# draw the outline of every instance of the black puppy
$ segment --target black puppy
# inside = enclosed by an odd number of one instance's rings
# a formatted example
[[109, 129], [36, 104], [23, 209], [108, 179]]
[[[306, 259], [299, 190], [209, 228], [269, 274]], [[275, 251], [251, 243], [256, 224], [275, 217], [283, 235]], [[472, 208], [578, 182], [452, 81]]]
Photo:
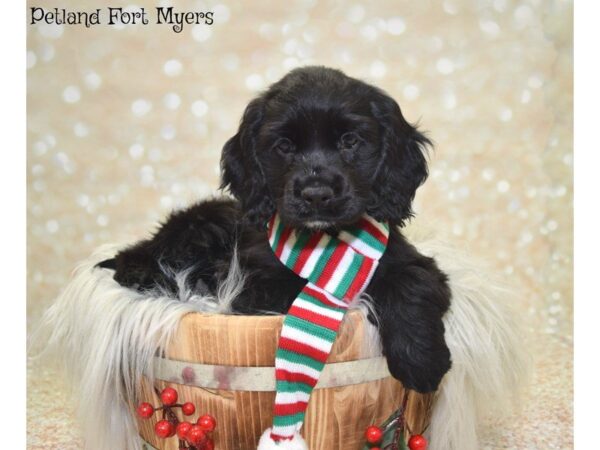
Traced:
[[284, 222], [291, 226], [326, 229], [333, 234], [338, 227], [354, 223], [365, 212], [380, 221], [388, 221], [392, 226], [387, 249], [366, 292], [372, 298], [379, 321], [382, 344], [391, 374], [409, 388], [423, 393], [435, 390], [450, 367], [450, 354], [445, 342], [442, 318], [449, 306], [450, 292], [445, 274], [438, 269], [434, 260], [419, 254], [398, 230], [412, 215], [411, 204], [417, 189], [428, 176], [424, 151], [429, 141], [405, 120], [396, 102], [382, 91], [336, 70], [320, 67], [307, 67], [292, 71], [246, 107], [238, 132], [224, 146], [222, 157], [222, 188], [228, 188], [236, 200], [209, 200], [173, 214], [151, 239], [137, 243], [100, 266], [116, 269], [114, 278], [122, 285], [142, 290], [162, 289], [176, 293], [177, 287], [172, 273], [188, 269], [192, 288], [199, 294], [213, 293], [227, 274], [235, 248], [246, 281], [243, 292], [233, 303], [234, 312], [255, 314], [267, 311], [285, 313], [306, 282], [281, 264], [268, 245], [266, 223], [277, 209]]

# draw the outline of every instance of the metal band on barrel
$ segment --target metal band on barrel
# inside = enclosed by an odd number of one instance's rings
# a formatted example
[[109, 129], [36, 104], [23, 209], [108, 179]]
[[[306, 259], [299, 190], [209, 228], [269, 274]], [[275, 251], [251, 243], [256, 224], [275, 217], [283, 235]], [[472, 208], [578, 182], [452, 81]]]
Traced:
[[140, 436], [141, 445], [141, 449], [144, 450], [158, 450], [143, 438], [141, 437]]
[[[219, 389], [237, 391], [275, 391], [275, 367], [248, 367], [200, 364], [162, 358], [154, 357], [152, 372], [153, 378], [175, 383], [213, 389]], [[326, 364], [315, 389], [339, 387], [370, 382], [386, 378], [390, 375], [385, 358], [382, 356], [373, 358]]]

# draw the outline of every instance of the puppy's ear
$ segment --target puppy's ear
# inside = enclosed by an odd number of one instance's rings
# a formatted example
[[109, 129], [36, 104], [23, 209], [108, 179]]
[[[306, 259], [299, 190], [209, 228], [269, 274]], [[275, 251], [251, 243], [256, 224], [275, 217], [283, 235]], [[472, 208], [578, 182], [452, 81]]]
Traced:
[[227, 188], [241, 202], [244, 218], [247, 222], [258, 226], [264, 225], [275, 211], [275, 206], [268, 188], [263, 171], [259, 163], [256, 153], [256, 142], [264, 114], [264, 99], [260, 97], [250, 102], [245, 110], [237, 133], [226, 142], [222, 151], [221, 162], [222, 179], [221, 188]]
[[412, 204], [417, 188], [426, 180], [428, 173], [426, 157], [427, 148], [432, 145], [431, 141], [405, 120], [397, 103], [391, 97], [380, 91], [375, 96], [376, 100], [371, 103], [372, 112], [380, 126], [381, 158], [374, 181], [372, 205], [368, 210], [369, 214], [378, 220], [387, 220], [394, 224], [403, 225], [407, 219], [413, 216]]

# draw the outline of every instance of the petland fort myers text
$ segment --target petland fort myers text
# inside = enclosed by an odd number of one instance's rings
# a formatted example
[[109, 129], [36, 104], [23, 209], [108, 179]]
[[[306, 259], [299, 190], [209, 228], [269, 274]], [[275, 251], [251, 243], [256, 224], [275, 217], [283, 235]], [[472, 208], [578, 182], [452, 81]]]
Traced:
[[155, 7], [151, 13], [143, 7], [112, 7], [100, 8], [84, 11], [59, 8], [30, 7], [30, 24], [34, 25], [40, 23], [62, 25], [76, 25], [88, 27], [105, 24], [110, 26], [119, 25], [147, 25], [151, 23], [169, 26], [175, 33], [179, 33], [183, 30], [185, 25], [195, 25], [202, 24], [213, 25], [213, 11], [179, 11], [172, 7]]

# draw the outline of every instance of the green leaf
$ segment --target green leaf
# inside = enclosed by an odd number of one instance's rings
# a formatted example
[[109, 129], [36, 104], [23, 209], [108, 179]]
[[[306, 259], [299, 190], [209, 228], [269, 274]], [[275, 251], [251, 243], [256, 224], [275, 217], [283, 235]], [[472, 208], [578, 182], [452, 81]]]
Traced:
[[408, 450], [407, 444], [404, 437], [404, 432], [402, 432], [401, 436], [398, 442], [398, 450]]
[[[385, 450], [387, 449], [392, 450], [408, 450], [404, 436], [404, 428], [403, 411], [401, 407], [391, 415], [380, 427], [384, 431], [382, 442], [379, 447]], [[366, 442], [362, 450], [370, 450], [373, 446], [367, 442]], [[398, 437], [397, 441], [394, 440]]]

